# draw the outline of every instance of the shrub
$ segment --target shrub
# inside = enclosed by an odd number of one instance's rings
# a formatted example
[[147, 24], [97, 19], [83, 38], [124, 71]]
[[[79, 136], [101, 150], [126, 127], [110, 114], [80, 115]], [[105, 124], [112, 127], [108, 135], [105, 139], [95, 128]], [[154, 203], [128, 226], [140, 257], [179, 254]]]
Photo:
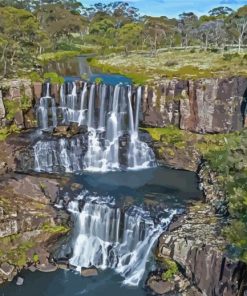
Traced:
[[58, 75], [57, 73], [53, 72], [48, 72], [44, 74], [44, 79], [48, 80], [53, 84], [63, 84], [64, 82], [64, 78]]
[[172, 279], [178, 272], [178, 267], [175, 261], [174, 261], [170, 259], [164, 259], [163, 262], [166, 271], [162, 273], [162, 280], [164, 281], [168, 281]]

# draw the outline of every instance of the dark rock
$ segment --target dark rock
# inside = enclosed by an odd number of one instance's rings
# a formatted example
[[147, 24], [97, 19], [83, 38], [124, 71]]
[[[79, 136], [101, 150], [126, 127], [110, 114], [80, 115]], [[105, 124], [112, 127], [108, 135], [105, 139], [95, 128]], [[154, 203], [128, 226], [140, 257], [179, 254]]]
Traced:
[[153, 87], [146, 88], [144, 97], [143, 108], [144, 117], [143, 118], [143, 124], [148, 126], [161, 127], [172, 124], [177, 126], [182, 129], [198, 133], [219, 133], [239, 130], [243, 127], [244, 117], [242, 113], [242, 105], [247, 87], [247, 79], [243, 77], [231, 77], [233, 78], [215, 79], [202, 79], [194, 81], [190, 80], [186, 81], [174, 79], [172, 80], [161, 80]]
[[155, 294], [162, 295], [164, 295], [175, 291], [175, 285], [173, 282], [167, 281], [163, 281], [159, 279], [156, 279], [156, 277], [150, 277], [147, 283], [148, 288], [152, 290]]
[[244, 280], [245, 274], [247, 267], [244, 263], [231, 260], [224, 251], [225, 247], [227, 243], [221, 234], [224, 226], [225, 220], [215, 214], [214, 210], [211, 205], [201, 203], [197, 203], [189, 207], [186, 214], [183, 218], [182, 222], [176, 223], [175, 227], [170, 226], [170, 230], [162, 235], [160, 238], [158, 247], [159, 251], [158, 257], [170, 258], [176, 262], [183, 272], [183, 275], [205, 295], [210, 296], [220, 296], [224, 295], [233, 296], [238, 295], [241, 284]]
[[15, 115], [14, 119], [15, 123], [16, 124], [18, 128], [23, 128], [25, 127], [24, 123], [24, 119], [22, 110], [19, 110]]

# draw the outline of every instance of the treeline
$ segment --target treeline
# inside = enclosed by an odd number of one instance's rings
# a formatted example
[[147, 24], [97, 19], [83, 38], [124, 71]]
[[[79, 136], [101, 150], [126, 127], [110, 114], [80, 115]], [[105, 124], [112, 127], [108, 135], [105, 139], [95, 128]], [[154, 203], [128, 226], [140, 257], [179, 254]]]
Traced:
[[160, 48], [167, 48], [197, 46], [206, 50], [211, 49], [219, 49], [226, 50], [230, 46], [236, 46], [240, 52], [246, 43], [247, 35], [247, 6], [243, 6], [239, 10], [235, 11], [228, 7], [218, 7], [212, 10], [206, 15], [199, 17], [192, 12], [180, 14], [178, 19], [171, 19], [165, 16], [155, 17], [141, 15], [138, 9], [125, 2], [113, 2], [109, 4], [99, 3], [86, 8], [82, 3], [76, 0], [0, 0], [0, 75], [5, 76], [18, 70], [20, 66], [28, 68], [38, 66], [37, 57], [40, 53], [62, 50], [73, 50], [80, 49], [87, 44], [98, 48], [101, 53], [118, 51], [128, 53], [133, 50], [148, 50], [154, 56]]

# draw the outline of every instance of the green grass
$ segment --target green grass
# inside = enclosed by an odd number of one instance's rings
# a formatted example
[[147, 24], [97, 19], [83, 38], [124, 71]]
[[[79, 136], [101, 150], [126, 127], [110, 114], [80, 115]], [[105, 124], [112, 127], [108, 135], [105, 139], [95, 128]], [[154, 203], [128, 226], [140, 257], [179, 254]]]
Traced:
[[226, 77], [240, 75], [247, 76], [247, 56], [244, 54], [230, 54], [199, 51], [192, 52], [187, 50], [178, 51], [174, 50], [172, 51], [159, 53], [155, 58], [147, 54], [142, 54], [133, 53], [128, 56], [124, 56], [119, 54], [112, 54], [107, 57], [98, 58], [98, 60], [92, 60], [91, 64], [107, 72], [124, 74], [129, 77], [133, 77], [135, 82], [138, 84], [149, 83], [162, 77], [167, 78], [194, 79], [218, 77]]
[[42, 54], [38, 56], [38, 60], [45, 64], [46, 63], [53, 61], [57, 61], [62, 60], [66, 58], [77, 56], [81, 54], [81, 51], [79, 50], [76, 50], [72, 51], [64, 51], [50, 52]]
[[149, 80], [151, 76], [144, 74], [146, 73], [141, 70], [135, 69], [133, 70], [130, 66], [129, 68], [125, 67], [120, 67], [117, 65], [112, 65], [105, 63], [101, 60], [100, 61], [96, 59], [88, 59], [88, 63], [93, 67], [100, 69], [102, 72], [110, 74], [114, 74], [123, 75], [129, 78], [133, 81], [134, 84], [139, 85], [143, 85]]

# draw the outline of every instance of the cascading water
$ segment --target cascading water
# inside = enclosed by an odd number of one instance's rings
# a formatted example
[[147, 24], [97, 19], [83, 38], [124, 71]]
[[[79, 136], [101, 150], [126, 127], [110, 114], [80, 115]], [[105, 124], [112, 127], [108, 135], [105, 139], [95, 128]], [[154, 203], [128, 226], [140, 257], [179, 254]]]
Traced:
[[[60, 125], [70, 126], [75, 124], [85, 132], [70, 138], [63, 138], [50, 136], [45, 140], [40, 140], [34, 145], [35, 171], [60, 172], [73, 172], [77, 171], [104, 172], [125, 169], [129, 170], [145, 168], [155, 166], [154, 154], [151, 148], [139, 139], [139, 118], [142, 94], [142, 87], [136, 88], [119, 84], [115, 86], [91, 84], [84, 83], [79, 92], [75, 83], [71, 83], [60, 87], [60, 103], [55, 106], [55, 99], [51, 98], [49, 84], [47, 84], [45, 96], [41, 98], [37, 111], [40, 129], [46, 131]], [[113, 198], [104, 196], [96, 197], [84, 192], [76, 200], [69, 202], [68, 209], [73, 215], [75, 222], [74, 238], [72, 243], [73, 253], [70, 264], [78, 267], [78, 270], [94, 266], [102, 269], [111, 268], [124, 277], [124, 283], [130, 285], [138, 285], [144, 273], [147, 260], [152, 246], [169, 222], [174, 212], [167, 218], [155, 223], [149, 212], [136, 205], [131, 206], [126, 211], [117, 207]], [[84, 201], [81, 209], [81, 201]]]
[[56, 106], [55, 99], [51, 97], [50, 92], [50, 84], [46, 83], [45, 95], [40, 98], [40, 102], [39, 106], [37, 110], [37, 117], [39, 125], [42, 130], [47, 130], [52, 127], [53, 128], [57, 126], [57, 119]]
[[[79, 94], [76, 83], [61, 86], [60, 95], [60, 103], [56, 107], [55, 99], [50, 96], [50, 85], [46, 84], [46, 95], [40, 99], [40, 103], [37, 110], [39, 126], [42, 130], [48, 130], [59, 125], [66, 125], [75, 124], [86, 127], [88, 131], [87, 136], [87, 153], [81, 154], [83, 166], [76, 166], [80, 170], [103, 172], [122, 169], [140, 169], [155, 166], [155, 159], [152, 149], [145, 143], [139, 140], [138, 130], [142, 91], [141, 87], [134, 89], [130, 86], [125, 86], [120, 84], [115, 86], [90, 84], [84, 83], [84, 84]], [[48, 148], [49, 144], [42, 141], [37, 143], [38, 147], [34, 147], [35, 159], [44, 158], [42, 162], [44, 166], [36, 166], [36, 170], [51, 171], [51, 165], [50, 160], [56, 158], [43, 157], [44, 150]], [[71, 151], [66, 151], [70, 145], [65, 145], [61, 151], [70, 163], [75, 156]], [[74, 171], [74, 167], [69, 164], [70, 170], [66, 167], [65, 171]], [[126, 154], [125, 161], [120, 155]], [[43, 142], [45, 149], [40, 148]], [[47, 158], [47, 170], [45, 163]], [[66, 166], [62, 165], [62, 169]]]
[[[154, 243], [170, 222], [176, 211], [172, 210], [167, 213], [169, 217], [159, 219], [159, 223], [155, 223], [149, 212], [144, 210], [138, 206], [130, 206], [122, 216], [121, 211], [116, 205], [115, 200], [111, 197], [98, 197], [92, 196], [85, 190], [76, 200], [69, 203], [68, 209], [74, 217], [75, 221], [75, 237], [73, 245], [73, 255], [70, 260], [70, 264], [77, 266], [79, 271], [83, 267], [87, 268], [93, 266], [102, 269], [111, 268], [124, 277], [124, 284], [137, 286], [141, 280], [145, 271], [147, 261]], [[79, 212], [79, 200], [85, 201], [83, 208]]]

